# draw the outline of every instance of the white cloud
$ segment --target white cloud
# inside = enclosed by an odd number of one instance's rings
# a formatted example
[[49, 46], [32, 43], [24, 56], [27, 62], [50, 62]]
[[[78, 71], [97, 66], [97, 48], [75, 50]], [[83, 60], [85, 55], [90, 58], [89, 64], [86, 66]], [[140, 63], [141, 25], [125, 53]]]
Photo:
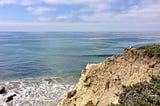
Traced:
[[[82, 4], [91, 2], [91, 0], [42, 0], [43, 2], [51, 4]], [[92, 2], [97, 1], [99, 0], [92, 0]]]
[[16, 0], [0, 0], [0, 5], [13, 4], [14, 4], [18, 1]]
[[[36, 29], [44, 31], [45, 30], [54, 31], [54, 30], [58, 31], [62, 30], [67, 31], [78, 31], [76, 30], [83, 31], [132, 31], [141, 30], [146, 31], [155, 30], [159, 31], [160, 23], [160, 0], [142, 0], [141, 4], [137, 5], [135, 5], [123, 11], [118, 12], [114, 12], [110, 10], [112, 2], [113, 3], [122, 0], [33, 0], [21, 0], [20, 4], [25, 5], [29, 5], [31, 6], [27, 7], [27, 11], [33, 14], [38, 15], [37, 22], [10, 22], [0, 23], [0, 30], [4, 29], [6, 28], [1, 26], [5, 26], [12, 30], [12, 27], [16, 25], [17, 29], [22, 30], [19, 28], [23, 27], [28, 30], [32, 30]], [[47, 15], [48, 12], [51, 12], [56, 10], [53, 8], [38, 6], [42, 3], [46, 3], [52, 5], [56, 5], [65, 4], [69, 5], [82, 4], [86, 6], [77, 10], [68, 11], [67, 13], [61, 14], [55, 17]], [[16, 2], [16, 0], [0, 0], [0, 4], [11, 4]], [[78, 18], [82, 20], [81, 22], [74, 22], [68, 21], [73, 19], [75, 19], [73, 18]], [[134, 1], [130, 0], [130, 3]], [[66, 20], [61, 22], [60, 23], [61, 20]], [[87, 13], [90, 12], [90, 14]]]
[[40, 4], [44, 3], [49, 4], [55, 4], [53, 5], [58, 4], [65, 4], [69, 5], [74, 4], [84, 4], [89, 5], [87, 4], [91, 5], [95, 4], [94, 5], [97, 3], [99, 3], [103, 4], [112, 2], [117, 1], [119, 0], [0, 0], [1, 3], [4, 4], [18, 3], [19, 4], [25, 5]]
[[38, 17], [38, 21], [45, 21], [43, 22], [51, 21], [54, 19], [50, 17]]
[[0, 5], [5, 5], [12, 4], [16, 4], [27, 5], [40, 4], [42, 2], [39, 0], [0, 0]]
[[68, 19], [73, 17], [70, 15], [59, 15], [61, 16], [57, 16], [56, 19]]
[[20, 4], [25, 5], [31, 5], [35, 4], [39, 4], [41, 3], [37, 0], [19, 0]]
[[31, 7], [27, 7], [27, 9], [25, 9], [33, 14], [38, 15], [42, 15], [47, 13], [48, 12], [54, 11], [57, 10], [52, 8], [46, 7], [35, 7], [37, 8]]
[[160, 24], [160, 20], [159, 19], [160, 15], [160, 11], [159, 9], [160, 5], [160, 0], [159, 1], [159, 2], [153, 2], [154, 0], [149, 4], [147, 0], [143, 0], [142, 4], [140, 5], [138, 5], [131, 7], [128, 9], [124, 11], [117, 13], [115, 13], [111, 11], [103, 12], [105, 11], [97, 12], [95, 11], [94, 13], [90, 15], [86, 14], [81, 15], [79, 16], [82, 20], [90, 22], [100, 22], [104, 23], [108, 24], [106, 23], [111, 23], [111, 22], [119, 24], [122, 23], [120, 24], [128, 23], [129, 26], [132, 22], [137, 22], [137, 24], [142, 23], [146, 24], [144, 23], [148, 22], [151, 23], [155, 23], [155, 22]]

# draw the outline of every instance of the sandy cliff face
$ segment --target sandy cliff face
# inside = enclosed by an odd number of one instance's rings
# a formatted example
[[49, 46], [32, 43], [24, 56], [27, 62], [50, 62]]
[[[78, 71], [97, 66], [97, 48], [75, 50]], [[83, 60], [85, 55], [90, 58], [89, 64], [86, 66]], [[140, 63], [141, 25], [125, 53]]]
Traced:
[[58, 105], [59, 106], [106, 106], [111, 103], [118, 103], [118, 97], [114, 94], [123, 92], [122, 91], [122, 86], [125, 85], [135, 84], [135, 83], [146, 80], [149, 80], [149, 75], [156, 74], [160, 74], [160, 56], [156, 55], [157, 56], [146, 54], [144, 50], [139, 50], [135, 48], [127, 48], [129, 49], [125, 49], [123, 54], [121, 55], [113, 56], [104, 60], [104, 61], [98, 64], [89, 64], [83, 69], [81, 77], [78, 84], [76, 86], [73, 90], [67, 93], [65, 97]]

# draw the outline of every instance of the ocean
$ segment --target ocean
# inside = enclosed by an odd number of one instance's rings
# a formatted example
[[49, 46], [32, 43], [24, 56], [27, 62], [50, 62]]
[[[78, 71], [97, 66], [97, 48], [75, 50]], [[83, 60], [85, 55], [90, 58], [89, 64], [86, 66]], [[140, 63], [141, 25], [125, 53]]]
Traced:
[[[0, 85], [4, 85], [8, 90], [8, 92], [17, 94], [13, 101], [10, 105], [15, 106], [51, 106], [56, 105], [59, 100], [63, 98], [65, 93], [69, 90], [72, 89], [79, 79], [81, 74], [81, 70], [89, 63], [98, 63], [109, 57], [114, 55], [123, 53], [123, 49], [129, 46], [138, 47], [147, 44], [160, 43], [160, 33], [132, 32], [0, 32]], [[1, 102], [0, 105], [8, 105], [5, 103]]]

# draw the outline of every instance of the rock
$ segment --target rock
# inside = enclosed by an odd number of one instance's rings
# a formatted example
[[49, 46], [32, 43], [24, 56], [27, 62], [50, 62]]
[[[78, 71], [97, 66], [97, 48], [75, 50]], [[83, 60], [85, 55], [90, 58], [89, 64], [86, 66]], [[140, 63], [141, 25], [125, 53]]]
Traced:
[[73, 90], [69, 92], [68, 91], [67, 98], [71, 98], [76, 94], [76, 90]]
[[0, 86], [0, 94], [6, 93], [5, 92], [5, 87], [4, 86]]
[[83, 106], [95, 106], [92, 101], [88, 101], [86, 105]]
[[11, 95], [5, 98], [6, 103], [7, 102], [11, 102], [10, 101], [14, 99], [12, 98], [16, 96], [16, 94], [12, 94], [14, 95]]
[[109, 89], [110, 81], [107, 81], [105, 85], [105, 89]]
[[154, 68], [156, 64], [157, 63], [150, 63], [149, 66], [150, 68]]
[[90, 87], [92, 83], [90, 82], [86, 82], [88, 83], [84, 83], [85, 88], [86, 87]]

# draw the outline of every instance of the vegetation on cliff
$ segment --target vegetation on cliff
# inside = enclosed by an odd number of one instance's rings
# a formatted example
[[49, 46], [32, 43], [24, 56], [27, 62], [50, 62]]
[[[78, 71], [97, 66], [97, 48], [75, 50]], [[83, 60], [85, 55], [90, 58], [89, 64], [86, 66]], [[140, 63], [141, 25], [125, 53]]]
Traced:
[[160, 104], [160, 75], [154, 75], [150, 77], [152, 78], [151, 79], [150, 82], [145, 82], [147, 81], [137, 83], [137, 84], [132, 85], [125, 87], [124, 87], [123, 91], [124, 92], [119, 95], [119, 104], [115, 105], [113, 104], [110, 106], [159, 106]]
[[147, 45], [139, 47], [139, 49], [144, 49], [145, 50], [147, 54], [160, 54], [160, 44], [153, 44], [151, 45]]

